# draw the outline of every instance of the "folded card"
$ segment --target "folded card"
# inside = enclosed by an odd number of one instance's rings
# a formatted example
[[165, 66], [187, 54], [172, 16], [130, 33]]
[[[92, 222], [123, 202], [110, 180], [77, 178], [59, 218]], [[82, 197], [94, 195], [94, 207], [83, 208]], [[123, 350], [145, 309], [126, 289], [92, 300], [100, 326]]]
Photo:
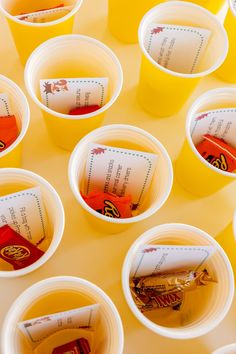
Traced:
[[67, 329], [87, 329], [93, 332], [96, 328], [96, 322], [98, 318], [99, 305], [97, 304], [92, 305], [58, 313], [48, 315], [28, 320], [18, 323], [18, 327], [20, 331], [24, 334], [32, 348], [36, 348], [44, 339], [57, 332]]
[[54, 8], [36, 11], [31, 13], [23, 14], [14, 16], [20, 20], [28, 22], [37, 23], [43, 23], [53, 21], [58, 19], [66, 15], [71, 11], [73, 7], [71, 6], [59, 6]]
[[12, 108], [11, 107], [9, 98], [8, 94], [4, 93], [1, 93], [0, 96], [0, 117], [8, 116], [12, 116], [13, 114]]
[[92, 191], [101, 191], [105, 193], [112, 193], [120, 197], [127, 195], [131, 195], [134, 210], [138, 208], [143, 201], [148, 190], [156, 167], [157, 159], [157, 155], [134, 150], [131, 150], [97, 144], [90, 144], [88, 154], [85, 177], [84, 194], [88, 195]]
[[43, 104], [49, 108], [53, 110], [61, 113], [68, 114], [73, 109], [77, 107], [96, 106], [102, 107], [106, 103], [108, 87], [108, 78], [67, 78], [69, 79], [60, 78], [58, 79], [48, 79], [40, 80], [40, 91]]
[[211, 33], [208, 29], [193, 27], [164, 24], [155, 24], [157, 23], [149, 25], [145, 38], [145, 48], [152, 58], [159, 64], [166, 68], [177, 72], [189, 74], [195, 73], [206, 49]]

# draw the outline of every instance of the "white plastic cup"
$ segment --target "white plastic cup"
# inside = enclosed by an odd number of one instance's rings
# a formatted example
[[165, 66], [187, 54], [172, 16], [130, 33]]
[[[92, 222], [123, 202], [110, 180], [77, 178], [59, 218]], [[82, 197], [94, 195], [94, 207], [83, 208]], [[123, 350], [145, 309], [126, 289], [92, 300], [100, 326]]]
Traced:
[[232, 343], [234, 344], [230, 344], [226, 346], [220, 348], [213, 352], [212, 354], [235, 354], [236, 352], [236, 343]]
[[[182, 224], [163, 224], [149, 230], [142, 235], [133, 243], [128, 252], [124, 262], [122, 273], [122, 281], [124, 294], [127, 302], [131, 310], [136, 317], [143, 325], [157, 334], [174, 339], [190, 339], [204, 335], [212, 330], [224, 319], [230, 308], [234, 294], [234, 278], [231, 265], [224, 251], [214, 239], [205, 232], [193, 226]], [[143, 314], [138, 309], [133, 299], [131, 292], [129, 283], [130, 277], [130, 270], [136, 253], [141, 245], [150, 244], [199, 245], [210, 245], [216, 248], [215, 254], [203, 265], [217, 281], [213, 286], [209, 285], [196, 291], [191, 293], [191, 301], [197, 300], [196, 306], [191, 308], [191, 311], [185, 325], [179, 326], [165, 326], [151, 321]]]
[[8, 312], [3, 324], [1, 340], [1, 347], [2, 353], [13, 354], [33, 354], [33, 350], [29, 349], [28, 344], [17, 328], [17, 324], [21, 321], [41, 316], [47, 314], [55, 313], [93, 304], [99, 304], [99, 321], [96, 329], [94, 346], [95, 346], [94, 354], [123, 354], [124, 339], [123, 328], [119, 313], [111, 300], [99, 287], [88, 281], [80, 278], [69, 276], [61, 276], [45, 279], [35, 284], [23, 292], [15, 301]]
[[[96, 39], [81, 35], [68, 35], [57, 37], [49, 40], [40, 46], [33, 52], [28, 61], [25, 70], [25, 81], [26, 87], [31, 97], [36, 104], [41, 109], [50, 135], [55, 144], [60, 147], [67, 150], [72, 150], [81, 138], [94, 129], [99, 127], [102, 123], [105, 113], [116, 101], [120, 93], [123, 82], [123, 72], [119, 61], [113, 51], [104, 44]], [[39, 87], [40, 79], [57, 78], [80, 78], [83, 77], [91, 78], [102, 77], [108, 77], [108, 97], [105, 105], [98, 110], [88, 114], [80, 115], [70, 115], [60, 113], [48, 108], [42, 102]]]
[[40, 267], [52, 257], [60, 243], [63, 234], [65, 219], [63, 205], [55, 189], [42, 177], [30, 171], [22, 169], [7, 168], [5, 169], [1, 169], [0, 174], [0, 195], [2, 196], [22, 190], [39, 186], [41, 191], [43, 203], [45, 208], [49, 226], [48, 229], [48, 237], [50, 244], [44, 255], [31, 265], [18, 270], [8, 270], [0, 269], [0, 278], [13, 278], [22, 276], [34, 271]]
[[6, 149], [0, 153], [0, 168], [5, 167], [20, 167], [22, 158], [22, 142], [28, 129], [30, 118], [30, 114], [29, 105], [25, 95], [19, 87], [13, 81], [6, 77], [0, 74], [0, 93], [4, 93], [8, 94], [9, 98], [9, 103], [14, 115], [15, 115], [18, 128], [19, 134], [16, 140]]
[[[71, 156], [69, 164], [69, 178], [70, 186], [75, 197], [80, 205], [85, 211], [89, 221], [97, 229], [110, 233], [117, 233], [134, 223], [141, 222], [152, 215], [159, 210], [166, 201], [171, 191], [173, 180], [173, 173], [171, 160], [166, 150], [158, 140], [146, 131], [130, 125], [115, 124], [105, 126], [95, 130], [82, 139], [75, 148]], [[145, 201], [139, 214], [133, 217], [120, 219], [108, 217], [97, 212], [87, 205], [81, 194], [81, 188], [84, 177], [85, 167], [88, 154], [89, 144], [94, 143], [148, 152], [157, 154], [157, 166]]]
[[191, 125], [196, 114], [202, 112], [213, 109], [236, 107], [236, 89], [231, 87], [225, 87], [223, 88], [219, 88], [212, 90], [206, 92], [195, 101], [189, 110], [186, 122], [186, 137], [181, 151], [176, 161], [175, 166], [176, 177], [181, 186], [189, 192], [198, 196], [206, 196], [216, 192], [230, 183], [234, 181], [236, 177], [236, 173], [229, 172], [218, 169], [206, 161], [197, 150], [191, 136]]

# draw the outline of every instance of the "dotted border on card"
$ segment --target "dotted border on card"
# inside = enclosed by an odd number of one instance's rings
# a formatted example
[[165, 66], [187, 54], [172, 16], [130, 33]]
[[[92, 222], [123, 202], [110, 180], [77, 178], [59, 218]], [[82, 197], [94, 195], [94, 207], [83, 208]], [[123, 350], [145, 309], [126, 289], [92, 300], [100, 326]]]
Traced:
[[8, 103], [6, 99], [0, 97], [0, 100], [4, 103], [6, 111], [8, 116], [10, 116], [10, 113]]
[[[205, 249], [202, 249], [200, 246], [198, 249], [190, 247], [189, 248], [183, 247], [185, 248], [180, 247], [176, 248], [170, 247], [172, 248], [165, 247], [165, 249], [169, 250], [182, 251], [182, 250], [187, 251], [197, 251], [201, 250], [202, 252], [206, 253], [206, 255], [200, 264], [196, 267], [195, 271], [197, 271], [199, 269], [209, 256], [210, 254], [210, 252]], [[134, 276], [132, 277], [136, 277], [136, 275], [139, 269], [140, 268], [144, 258], [147, 253], [143, 253], [141, 258], [134, 273]], [[157, 267], [155, 267], [154, 271], [150, 274], [152, 275], [156, 274], [156, 271]], [[156, 251], [160, 249], [161, 251], [162, 249], [162, 247], [156, 247]]]
[[[226, 113], [231, 112], [236, 113], [236, 108], [229, 108], [227, 109], [217, 109], [209, 111], [203, 112], [199, 112], [198, 116], [199, 115], [204, 114], [212, 115], [210, 114], [221, 113]], [[198, 124], [200, 121], [201, 120], [197, 120], [196, 119], [195, 124], [191, 132], [191, 137], [194, 134], [195, 130], [196, 129]]]
[[[146, 159], [149, 164], [148, 170], [146, 175], [142, 189], [140, 193], [140, 195], [136, 204], [140, 205], [139, 204], [141, 199], [147, 184], [150, 173], [153, 165], [151, 160], [146, 156], [141, 153], [133, 152], [121, 151], [113, 149], [108, 147], [109, 148], [106, 148], [107, 151], [112, 152], [128, 155], [130, 155], [140, 157]], [[94, 155], [90, 153], [91, 157], [90, 161], [88, 178], [86, 194], [90, 193], [89, 192], [91, 180], [92, 171], [94, 159]]]
[[[104, 85], [97, 81], [93, 80], [65, 80], [69, 83], [92, 83], [96, 84], [100, 86], [102, 91], [101, 96], [101, 101], [100, 106], [102, 107], [104, 103], [105, 88]], [[49, 105], [49, 100], [48, 95], [50, 94], [46, 93], [46, 105], [49, 109], [50, 108]], [[55, 80], [57, 80], [56, 78]]]
[[59, 7], [61, 8], [50, 9], [52, 10], [47, 10], [36, 12], [31, 13], [27, 14], [23, 14], [19, 16], [16, 17], [20, 19], [23, 17], [30, 18], [37, 18], [43, 15], [50, 14], [52, 14], [60, 12], [68, 12], [68, 13], [72, 10], [65, 9], [65, 7]]
[[[199, 35], [201, 42], [197, 51], [190, 73], [194, 73], [193, 72], [197, 63], [198, 57], [199, 59], [200, 52], [202, 48], [204, 42], [204, 38], [203, 36], [198, 30], [187, 28], [170, 27], [165, 25], [163, 27], [160, 23], [160, 25], [158, 25], [164, 29], [174, 30], [187, 32], [191, 32]], [[154, 34], [155, 33], [150, 33], [150, 37], [149, 39], [147, 51], [150, 56], [151, 44], [152, 46], [152, 41]]]
[[42, 240], [46, 238], [46, 233], [44, 224], [43, 219], [43, 215], [42, 210], [41, 208], [39, 199], [37, 195], [31, 192], [20, 192], [16, 195], [3, 197], [0, 197], [0, 202], [2, 202], [8, 200], [15, 199], [22, 196], [27, 195], [29, 195], [35, 197], [37, 206], [38, 208], [40, 219], [42, 226], [44, 237], [36, 244], [39, 245], [42, 241]]

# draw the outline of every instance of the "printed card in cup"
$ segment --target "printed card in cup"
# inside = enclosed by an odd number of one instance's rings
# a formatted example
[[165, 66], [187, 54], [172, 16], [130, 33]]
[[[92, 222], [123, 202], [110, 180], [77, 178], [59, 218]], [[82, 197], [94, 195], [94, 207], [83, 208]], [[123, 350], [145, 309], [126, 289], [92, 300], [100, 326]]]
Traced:
[[37, 23], [43, 23], [53, 21], [58, 19], [66, 15], [72, 10], [72, 6], [60, 6], [62, 7], [57, 7], [50, 9], [43, 10], [25, 14], [14, 16], [20, 20], [28, 22]]
[[71, 110], [77, 107], [97, 106], [102, 107], [106, 103], [108, 88], [108, 78], [69, 78], [67, 79], [61, 78], [57, 79], [48, 79], [40, 80], [40, 91], [43, 104], [49, 108], [60, 113], [69, 114], [70, 110]]
[[44, 251], [47, 244], [45, 241], [47, 237], [47, 226], [48, 228], [47, 218], [42, 198], [40, 188], [38, 187], [25, 190], [12, 194], [0, 197], [0, 227], [7, 225], [9, 226], [26, 239], [30, 242]]
[[148, 190], [156, 167], [157, 159], [157, 155], [138, 151], [96, 144], [90, 144], [89, 147], [85, 179], [84, 192], [87, 196], [92, 191], [97, 190], [106, 193], [112, 193], [120, 197], [131, 195], [132, 198], [133, 210], [137, 209], [143, 201]]
[[193, 27], [164, 24], [151, 24], [147, 30], [145, 41], [145, 48], [150, 55], [157, 63], [170, 70], [187, 74], [195, 73], [206, 49], [211, 33], [208, 29]]
[[236, 11], [236, 0], [232, 0], [232, 4], [235, 11]]
[[13, 113], [12, 109], [10, 105], [9, 96], [5, 93], [1, 93], [0, 96], [0, 117], [11, 116], [13, 115]]
[[214, 254], [215, 250], [214, 246], [187, 246], [153, 245], [142, 245], [139, 249], [133, 262], [131, 270], [130, 277], [136, 277], [146, 276], [158, 273], [171, 272], [175, 270], [198, 270], [206, 261], [210, 257]]
[[196, 114], [192, 122], [191, 128], [191, 132], [193, 143], [197, 146], [202, 140], [204, 135], [207, 134], [225, 140], [228, 144], [234, 148], [236, 148], [236, 108], [223, 108], [201, 112]]
[[96, 305], [92, 305], [63, 312], [59, 313], [51, 314], [44, 316], [28, 320], [18, 323], [18, 328], [24, 335], [27, 339], [32, 348], [36, 348], [41, 342], [51, 335], [59, 331], [67, 329], [86, 329], [92, 331], [96, 330], [96, 324], [98, 317], [99, 304], [94, 304]]

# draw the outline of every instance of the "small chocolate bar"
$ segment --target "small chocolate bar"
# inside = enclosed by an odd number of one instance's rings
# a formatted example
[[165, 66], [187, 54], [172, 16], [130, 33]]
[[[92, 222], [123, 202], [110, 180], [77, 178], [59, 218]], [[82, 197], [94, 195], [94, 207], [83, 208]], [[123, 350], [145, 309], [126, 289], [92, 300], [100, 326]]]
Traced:
[[13, 114], [12, 116], [8, 116], [0, 117], [0, 152], [4, 151], [7, 148], [17, 139], [18, 135], [18, 129], [15, 116]]
[[85, 201], [91, 208], [104, 215], [109, 217], [116, 218], [128, 218], [132, 217], [132, 213], [131, 209], [132, 207], [132, 203], [131, 196], [118, 197], [115, 194], [92, 191], [86, 196], [82, 195]]
[[208, 134], [203, 136], [204, 140], [199, 144], [196, 147], [198, 151], [202, 156], [206, 160], [212, 165], [217, 168], [223, 170], [221, 171], [234, 172], [236, 169], [236, 150], [225, 142], [224, 140], [215, 137]]
[[44, 252], [39, 249], [12, 229], [7, 225], [0, 227], [0, 258], [9, 263], [13, 266], [15, 270], [17, 270], [28, 266], [37, 261], [41, 257], [43, 256]]
[[63, 345], [58, 347], [53, 350], [52, 354], [87, 354], [91, 353], [91, 348], [90, 350], [89, 342], [84, 338], [80, 338], [76, 340]]

